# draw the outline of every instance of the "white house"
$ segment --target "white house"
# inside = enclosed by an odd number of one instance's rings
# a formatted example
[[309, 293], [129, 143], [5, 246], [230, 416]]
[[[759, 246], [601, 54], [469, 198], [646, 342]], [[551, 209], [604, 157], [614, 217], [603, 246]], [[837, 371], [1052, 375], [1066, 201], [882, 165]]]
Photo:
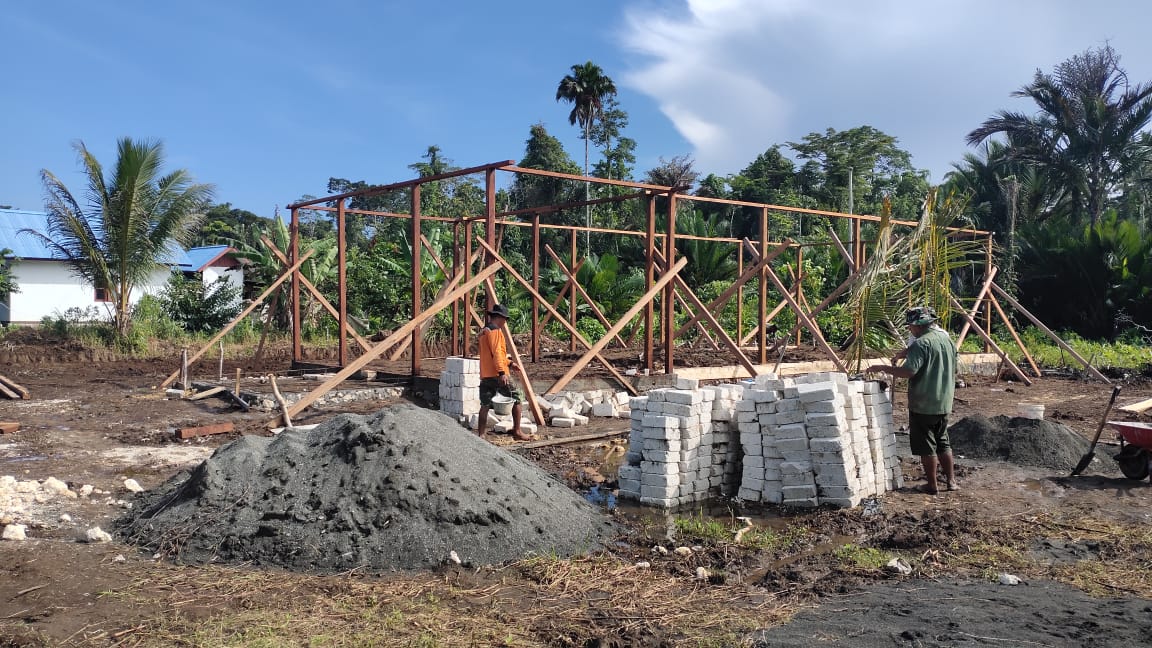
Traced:
[[[89, 286], [73, 275], [63, 261], [54, 257], [53, 251], [36, 237], [20, 233], [24, 228], [47, 233], [47, 217], [45, 213], [0, 208], [0, 250], [6, 250], [2, 262], [9, 265], [19, 291], [14, 293], [0, 293], [0, 324], [37, 324], [46, 316], [60, 314], [73, 306], [82, 310], [107, 305], [109, 300], [106, 291]], [[133, 290], [130, 299], [133, 304], [144, 294], [156, 294], [164, 287], [172, 269], [178, 269], [187, 274], [198, 273], [206, 284], [224, 275], [232, 285], [243, 286], [243, 270], [240, 262], [231, 254], [235, 251], [227, 246], [210, 246], [177, 251], [168, 268], [158, 267], [147, 282]]]

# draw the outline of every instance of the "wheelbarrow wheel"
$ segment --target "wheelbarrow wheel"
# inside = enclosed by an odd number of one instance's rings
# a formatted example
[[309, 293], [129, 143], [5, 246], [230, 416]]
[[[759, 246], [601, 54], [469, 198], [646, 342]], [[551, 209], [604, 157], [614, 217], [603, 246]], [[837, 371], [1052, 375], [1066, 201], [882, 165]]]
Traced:
[[1120, 470], [1125, 477], [1136, 480], [1141, 480], [1149, 477], [1149, 454], [1148, 450], [1132, 445], [1126, 445], [1115, 457]]

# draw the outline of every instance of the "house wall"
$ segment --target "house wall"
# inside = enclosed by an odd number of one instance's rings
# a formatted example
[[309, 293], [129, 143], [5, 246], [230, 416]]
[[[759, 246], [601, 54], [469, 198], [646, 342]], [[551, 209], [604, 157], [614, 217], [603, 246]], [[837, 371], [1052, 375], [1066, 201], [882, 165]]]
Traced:
[[230, 285], [239, 289], [237, 295], [236, 302], [240, 303], [243, 287], [243, 271], [241, 267], [208, 266], [202, 271], [202, 282], [206, 286], [214, 282], [221, 276], [227, 277], [228, 281]]
[[[93, 287], [82, 284], [61, 261], [46, 260], [23, 260], [13, 266], [12, 274], [21, 292], [9, 294], [7, 319], [1, 321], [19, 324], [37, 324], [46, 316], [60, 314], [72, 307], [83, 309], [93, 306], [99, 307], [102, 318], [109, 316], [110, 311], [105, 308], [108, 304], [96, 301]], [[135, 303], [145, 293], [155, 294], [164, 286], [170, 271], [166, 269], [160, 269], [154, 272], [147, 283], [134, 289], [130, 297], [131, 303]], [[0, 318], [6, 315], [0, 307]]]

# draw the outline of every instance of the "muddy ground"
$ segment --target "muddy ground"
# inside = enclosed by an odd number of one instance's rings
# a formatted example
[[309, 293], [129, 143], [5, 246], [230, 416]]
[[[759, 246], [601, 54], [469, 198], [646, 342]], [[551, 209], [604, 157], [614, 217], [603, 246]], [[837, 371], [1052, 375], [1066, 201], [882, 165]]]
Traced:
[[[1109, 457], [1116, 446], [1102, 445], [1087, 475], [966, 458], [957, 460], [964, 490], [931, 497], [906, 488], [852, 511], [743, 510], [730, 501], [668, 515], [613, 503], [611, 484], [628, 421], [601, 419], [583, 428], [540, 430], [546, 439], [597, 432], [620, 434], [595, 441], [524, 449], [505, 436], [493, 440], [544, 468], [603, 506], [621, 524], [622, 534], [609, 552], [582, 560], [534, 559], [494, 568], [468, 569], [450, 565], [431, 572], [315, 575], [239, 566], [183, 566], [119, 542], [81, 542], [92, 526], [107, 528], [133, 502], [124, 479], [152, 488], [241, 434], [267, 434], [268, 412], [240, 413], [223, 400], [168, 400], [156, 386], [176, 368], [173, 360], [68, 362], [0, 362], [0, 372], [31, 390], [32, 401], [0, 401], [0, 420], [19, 421], [21, 432], [0, 436], [0, 473], [21, 480], [59, 478], [76, 490], [86, 483], [101, 492], [88, 497], [52, 499], [39, 504], [26, 541], [0, 541], [0, 645], [146, 645], [693, 646], [764, 645], [942, 646], [963, 645], [1102, 646], [1149, 645], [1152, 636], [1152, 486], [1122, 478]], [[1090, 438], [1107, 400], [1109, 385], [1050, 376], [1030, 386], [976, 378], [957, 393], [956, 414], [1013, 415], [1019, 402], [1045, 403], [1048, 416]], [[286, 366], [275, 356], [256, 368], [247, 358], [226, 361], [225, 375], [243, 365], [246, 388], [261, 389], [257, 373]], [[237, 433], [175, 441], [174, 428], [233, 421]], [[304, 413], [298, 423], [318, 422], [340, 410], [368, 414], [384, 403], [360, 402]], [[1120, 404], [1152, 397], [1152, 384], [1141, 380], [1125, 385]], [[532, 369], [540, 377], [564, 372], [566, 358]], [[756, 533], [737, 544], [733, 538], [746, 514]], [[907, 576], [884, 568], [892, 558], [902, 558], [912, 570]], [[299, 378], [284, 378], [281, 385], [299, 391], [315, 385]], [[904, 459], [910, 487], [921, 475], [915, 461]], [[1000, 585], [1001, 575], [1017, 576], [1021, 585]]]

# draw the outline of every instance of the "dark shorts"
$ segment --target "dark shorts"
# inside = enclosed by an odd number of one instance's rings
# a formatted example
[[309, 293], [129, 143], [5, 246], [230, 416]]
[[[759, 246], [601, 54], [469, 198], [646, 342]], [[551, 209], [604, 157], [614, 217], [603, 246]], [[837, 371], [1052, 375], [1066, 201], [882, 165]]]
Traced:
[[942, 454], [950, 451], [951, 447], [947, 427], [948, 415], [944, 414], [938, 415], [920, 414], [909, 411], [909, 429], [911, 450], [913, 454], [921, 457]]
[[510, 384], [506, 385], [501, 384], [499, 378], [483, 378], [480, 383], [479, 390], [480, 401], [482, 407], [491, 408], [493, 397], [499, 394], [515, 399], [518, 403], [524, 400], [519, 390]]

